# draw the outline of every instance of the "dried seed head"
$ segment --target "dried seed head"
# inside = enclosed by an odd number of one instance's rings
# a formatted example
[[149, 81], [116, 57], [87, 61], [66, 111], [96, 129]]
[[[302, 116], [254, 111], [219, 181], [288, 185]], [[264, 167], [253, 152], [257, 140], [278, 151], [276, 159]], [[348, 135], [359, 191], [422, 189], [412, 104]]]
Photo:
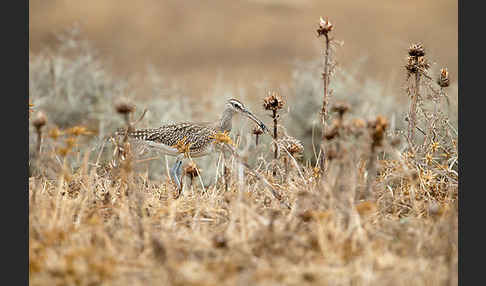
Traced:
[[350, 110], [350, 106], [348, 103], [344, 102], [337, 102], [331, 109], [331, 111], [336, 112], [338, 113], [341, 118], [342, 118], [345, 113]]
[[61, 131], [56, 127], [55, 127], [49, 131], [48, 136], [54, 140], [58, 140], [56, 139], [63, 134], [62, 131]]
[[288, 136], [284, 138], [280, 140], [279, 140], [286, 150], [294, 157], [297, 155], [299, 155], [304, 152], [304, 148], [301, 142], [295, 138]]
[[219, 235], [215, 235], [213, 238], [213, 246], [216, 248], [227, 248], [227, 240], [224, 235], [220, 234]]
[[189, 176], [191, 179], [197, 177], [199, 174], [196, 164], [194, 162], [190, 162], [185, 168], [184, 170], [185, 174], [189, 175]]
[[327, 35], [329, 32], [333, 30], [333, 25], [326, 17], [325, 21], [321, 16], [320, 19], [318, 30], [317, 28], [318, 37], [323, 35]]
[[225, 143], [231, 145], [236, 146], [229, 135], [229, 132], [225, 131], [223, 132], [219, 132], [215, 134], [210, 136], [210, 138], [214, 139], [213, 143]]
[[258, 126], [255, 126], [252, 130], [252, 134], [256, 135], [260, 135], [263, 134], [263, 130]]
[[122, 98], [116, 103], [115, 104], [115, 108], [118, 113], [123, 114], [128, 114], [134, 111], [135, 108], [133, 104], [130, 103], [127, 99], [123, 98]]
[[430, 65], [427, 59], [428, 58], [422, 57], [418, 57], [417, 60], [418, 67], [421, 71], [425, 71], [429, 69], [430, 67]]
[[324, 136], [327, 140], [331, 140], [338, 136], [339, 136], [340, 123], [336, 121], [337, 122], [334, 122], [329, 131], [326, 132]]
[[285, 103], [282, 97], [276, 92], [269, 92], [267, 97], [265, 98], [264, 99], [263, 108], [264, 106], [265, 110], [277, 110], [282, 109]]
[[449, 74], [447, 68], [442, 68], [437, 82], [441, 87], [448, 87], [449, 85]]
[[333, 148], [332, 149], [330, 148], [327, 152], [327, 159], [331, 161], [335, 159], [340, 158], [340, 154]]
[[190, 148], [192, 144], [190, 143], [186, 143], [187, 137], [185, 137], [181, 140], [177, 141], [177, 143], [170, 147], [176, 148], [180, 154], [184, 154], [187, 158], [188, 156], [189, 158]]
[[416, 58], [412, 56], [408, 56], [407, 59], [407, 65], [406, 63], [405, 67], [409, 73], [413, 74], [417, 73], [418, 69], [417, 62]]
[[66, 130], [66, 133], [70, 135], [76, 136], [83, 135], [90, 135], [94, 133], [92, 132], [87, 130], [87, 128], [83, 126], [75, 126]]
[[408, 52], [410, 56], [415, 57], [421, 57], [425, 56], [425, 50], [422, 44], [420, 43], [416, 43], [418, 44], [412, 44], [409, 48]]
[[373, 148], [382, 145], [382, 139], [383, 141], [385, 131], [388, 126], [388, 122], [386, 118], [380, 115], [373, 121], [368, 122], [368, 127], [370, 130], [370, 134], [372, 138], [373, 141], [372, 146]]
[[36, 117], [32, 123], [33, 125], [37, 130], [38, 132], [47, 122], [47, 118], [45, 114], [41, 111], [39, 111], [36, 116]]

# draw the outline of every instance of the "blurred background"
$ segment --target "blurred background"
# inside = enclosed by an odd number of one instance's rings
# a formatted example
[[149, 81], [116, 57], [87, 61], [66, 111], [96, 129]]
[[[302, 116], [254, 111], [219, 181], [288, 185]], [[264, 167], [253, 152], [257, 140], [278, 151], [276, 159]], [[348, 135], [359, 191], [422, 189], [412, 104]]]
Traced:
[[278, 86], [290, 79], [295, 61], [318, 59], [322, 51], [322, 41], [316, 37], [316, 28], [320, 16], [329, 18], [335, 26], [334, 37], [345, 44], [337, 50], [336, 58], [341, 68], [351, 68], [356, 61], [362, 61], [362, 79], [371, 78], [384, 82], [391, 82], [396, 88], [403, 84], [403, 65], [408, 45], [420, 41], [424, 44], [431, 58], [441, 66], [447, 66], [453, 80], [457, 78], [458, 54], [458, 9], [456, 0], [378, 0], [358, 1], [268, 0], [215, 0], [211, 1], [147, 0], [130, 1], [122, 0], [92, 0], [76, 1], [54, 0], [29, 0], [29, 30], [30, 52], [37, 53], [47, 46], [55, 47], [57, 43], [56, 35], [75, 23], [79, 25], [82, 34], [99, 52], [112, 72], [121, 76], [143, 75], [147, 70], [147, 65], [153, 65], [165, 78], [177, 80], [195, 95], [206, 92], [217, 79], [234, 86], [249, 86], [264, 79], [271, 86]]
[[[282, 133], [302, 140], [305, 150], [304, 158], [315, 159], [315, 138], [321, 138], [318, 117], [322, 101], [323, 38], [317, 38], [318, 17], [328, 17], [335, 27], [331, 34], [337, 42], [333, 58], [337, 65], [331, 81], [332, 96], [330, 104], [342, 99], [351, 105], [350, 118], [370, 119], [381, 113], [391, 121], [391, 132], [405, 131], [408, 102], [405, 64], [408, 46], [421, 41], [431, 62], [430, 74], [435, 80], [441, 67], [448, 67], [451, 84], [447, 91], [450, 105], [443, 106], [457, 128], [458, 29], [457, 0], [383, 0], [353, 1], [273, 0], [191, 1], [169, 0], [92, 0], [76, 1], [54, 0], [29, 0], [29, 96], [35, 109], [44, 110], [49, 118], [50, 127], [68, 128], [77, 124], [86, 126], [98, 135], [93, 143], [93, 151], [103, 146], [103, 138], [124, 124], [112, 106], [115, 99], [122, 95], [132, 98], [137, 106], [137, 117], [145, 107], [149, 111], [138, 127], [155, 127], [166, 123], [184, 121], [209, 121], [218, 119], [226, 99], [233, 97], [240, 99], [268, 124], [271, 120], [262, 106], [262, 101], [269, 91], [276, 90], [287, 100], [280, 121]], [[236, 122], [235, 133], [250, 135], [251, 124]]]

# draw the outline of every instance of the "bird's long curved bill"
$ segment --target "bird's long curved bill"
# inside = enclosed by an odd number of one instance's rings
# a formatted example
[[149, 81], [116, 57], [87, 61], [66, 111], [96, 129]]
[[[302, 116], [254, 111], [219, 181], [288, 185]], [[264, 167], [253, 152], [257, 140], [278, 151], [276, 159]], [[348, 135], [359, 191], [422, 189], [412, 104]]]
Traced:
[[247, 110], [245, 110], [244, 114], [250, 119], [256, 123], [263, 131], [268, 133], [270, 132], [269, 130], [263, 122], [254, 115], [254, 114]]

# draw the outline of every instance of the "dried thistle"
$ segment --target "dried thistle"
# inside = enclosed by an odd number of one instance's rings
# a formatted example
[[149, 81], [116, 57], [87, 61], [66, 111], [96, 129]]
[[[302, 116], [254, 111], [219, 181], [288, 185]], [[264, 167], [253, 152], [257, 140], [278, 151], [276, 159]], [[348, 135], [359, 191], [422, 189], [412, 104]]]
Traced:
[[40, 130], [47, 122], [47, 118], [45, 114], [41, 111], [39, 111], [36, 116], [36, 117], [32, 123], [35, 128], [36, 128], [37, 132], [40, 132]]
[[338, 102], [336, 103], [335, 103], [331, 110], [331, 111], [336, 112], [339, 114], [340, 119], [342, 119], [344, 114], [350, 110], [350, 106], [348, 103], [344, 102]]
[[48, 136], [54, 140], [57, 140], [58, 137], [64, 134], [63, 133], [62, 131], [57, 128], [59, 127], [55, 127], [53, 128], [48, 132]]
[[184, 154], [185, 157], [189, 157], [190, 147], [193, 144], [189, 143], [185, 143], [187, 139], [187, 137], [182, 138], [184, 139], [178, 141], [175, 145], [171, 146], [172, 147], [177, 149], [179, 153]]
[[339, 136], [339, 132], [341, 125], [341, 121], [339, 120], [335, 120], [332, 125], [329, 131], [328, 131], [324, 134], [324, 138], [327, 140], [331, 140], [338, 136]]
[[279, 93], [275, 92], [269, 92], [267, 97], [264, 98], [264, 101], [263, 106], [265, 109], [266, 110], [271, 110], [275, 111], [283, 108], [283, 107], [285, 103], [283, 99]]
[[438, 79], [437, 82], [438, 83], [440, 87], [448, 87], [449, 85], [449, 74], [447, 68], [442, 68]]
[[425, 57], [425, 50], [422, 44], [418, 43], [410, 46], [408, 53], [409, 55], [405, 67], [408, 73], [409, 78], [413, 73], [415, 76], [415, 82], [411, 96], [411, 101], [410, 106], [409, 113], [408, 117], [410, 118], [408, 129], [408, 136], [407, 138], [410, 146], [412, 146], [414, 142], [416, 125], [416, 117], [418, 100], [420, 95], [420, 81], [422, 75], [427, 76], [427, 70], [431, 67], [428, 61]]
[[191, 186], [193, 182], [193, 179], [199, 176], [200, 169], [198, 169], [195, 163], [191, 161], [184, 169], [184, 173], [189, 176], [189, 177], [191, 181]]
[[235, 144], [232, 140], [230, 136], [228, 131], [223, 131], [225, 132], [219, 132], [215, 134], [210, 136], [210, 138], [214, 139], [214, 142], [221, 143], [225, 143], [230, 145], [235, 146]]
[[405, 66], [405, 67], [409, 74], [416, 74], [420, 73], [425, 74], [430, 67], [430, 65], [426, 57], [416, 57], [408, 56], [407, 58], [407, 62]]
[[320, 16], [319, 26], [317, 30], [318, 37], [324, 35], [328, 36], [326, 35], [331, 31], [332, 31], [334, 26], [333, 25], [328, 19], [327, 16], [325, 20], [321, 17]]
[[386, 118], [380, 115], [373, 121], [368, 122], [368, 127], [370, 130], [370, 134], [372, 138], [373, 142], [372, 144], [372, 148], [380, 146], [382, 146], [382, 142], [384, 137], [385, 131], [388, 126], [388, 122]]
[[372, 138], [371, 151], [369, 157], [367, 166], [368, 174], [366, 187], [364, 195], [366, 199], [370, 194], [371, 196], [372, 184], [375, 179], [376, 175], [376, 147], [382, 146], [382, 142], [385, 134], [385, 131], [388, 126], [388, 122], [386, 118], [380, 115], [374, 120], [369, 122], [368, 121], [368, 126], [371, 138]]
[[319, 164], [322, 173], [325, 168], [326, 156], [325, 147], [324, 143], [326, 139], [327, 130], [328, 108], [329, 85], [330, 79], [330, 53], [331, 43], [333, 40], [329, 37], [328, 33], [333, 30], [334, 27], [326, 16], [325, 20], [320, 16], [319, 26], [317, 30], [318, 37], [324, 36], [325, 40], [324, 63], [322, 75], [323, 83], [323, 100], [320, 117], [321, 121], [322, 134], [322, 138], [320, 146], [320, 155], [321, 153]]
[[304, 149], [303, 145], [300, 141], [293, 137], [288, 136], [280, 140], [279, 144], [282, 144], [286, 151], [287, 150], [289, 154], [294, 157], [303, 153]]
[[65, 131], [66, 133], [73, 136], [87, 135], [91, 135], [94, 133], [90, 131], [85, 127], [83, 126], [75, 126], [70, 128]]
[[115, 103], [115, 108], [118, 113], [123, 114], [127, 114], [131, 113], [135, 110], [135, 106], [128, 101], [127, 99], [123, 98], [121, 99], [119, 99], [119, 101]]
[[[275, 141], [277, 140], [278, 134], [278, 124], [277, 122], [279, 117], [277, 113], [277, 110], [282, 109], [285, 103], [281, 96], [276, 92], [269, 92], [267, 97], [265, 99], [264, 97], [263, 107], [267, 110], [271, 110], [272, 112], [272, 116], [274, 127], [273, 137]], [[278, 156], [278, 145], [276, 141], [273, 148], [275, 148], [274, 155], [274, 159], [276, 160]], [[273, 176], [277, 175], [276, 174], [276, 170], [274, 168], [273, 172]]]
[[36, 149], [37, 153], [35, 154], [39, 155], [41, 150], [42, 132], [42, 128], [47, 122], [47, 118], [45, 114], [41, 111], [39, 111], [36, 116], [36, 117], [32, 123], [36, 130], [37, 136], [37, 144]]
[[259, 126], [255, 126], [252, 130], [252, 134], [254, 134], [256, 139], [255, 144], [256, 142], [256, 146], [258, 146], [259, 141], [259, 137], [262, 133], [263, 135], [263, 131]]
[[413, 44], [409, 47], [408, 54], [412, 57], [421, 57], [425, 56], [425, 50], [422, 44], [423, 43], [416, 43], [418, 44]]

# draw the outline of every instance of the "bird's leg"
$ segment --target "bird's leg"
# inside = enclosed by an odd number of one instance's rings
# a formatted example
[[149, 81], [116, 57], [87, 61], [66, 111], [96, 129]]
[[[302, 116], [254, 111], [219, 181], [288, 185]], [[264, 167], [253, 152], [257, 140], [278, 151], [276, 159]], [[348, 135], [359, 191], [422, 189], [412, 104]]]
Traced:
[[178, 192], [176, 199], [177, 198], [181, 195], [182, 191], [182, 165], [184, 157], [182, 156], [178, 156], [174, 165], [173, 166], [170, 171], [171, 179], [176, 183]]

